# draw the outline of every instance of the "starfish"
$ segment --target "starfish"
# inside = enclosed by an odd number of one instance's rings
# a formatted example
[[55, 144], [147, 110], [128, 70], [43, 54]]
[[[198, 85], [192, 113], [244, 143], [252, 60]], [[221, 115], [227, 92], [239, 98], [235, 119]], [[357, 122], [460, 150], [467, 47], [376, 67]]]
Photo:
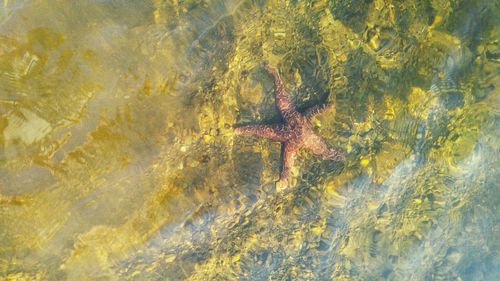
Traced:
[[330, 108], [328, 104], [311, 107], [303, 114], [297, 111], [291, 100], [289, 93], [285, 90], [283, 82], [279, 74], [278, 70], [268, 65], [264, 68], [274, 77], [276, 104], [283, 118], [284, 122], [279, 124], [265, 125], [251, 125], [234, 128], [237, 135], [258, 136], [282, 143], [282, 163], [279, 181], [286, 185], [290, 176], [292, 167], [294, 163], [295, 156], [301, 148], [305, 148], [327, 160], [343, 161], [345, 158], [342, 152], [328, 148], [324, 141], [320, 137], [314, 133], [311, 123], [312, 118]]

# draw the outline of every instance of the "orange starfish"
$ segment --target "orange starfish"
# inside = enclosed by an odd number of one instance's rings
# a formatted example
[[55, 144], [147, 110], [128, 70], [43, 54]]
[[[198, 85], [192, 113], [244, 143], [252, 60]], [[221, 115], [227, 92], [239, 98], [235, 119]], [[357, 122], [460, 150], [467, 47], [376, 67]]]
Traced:
[[303, 114], [299, 113], [291, 101], [289, 94], [285, 89], [283, 83], [277, 70], [269, 65], [265, 68], [274, 78], [276, 98], [276, 104], [284, 119], [284, 123], [269, 125], [252, 125], [235, 128], [235, 133], [241, 135], [254, 135], [281, 142], [282, 144], [282, 157], [283, 161], [279, 181], [285, 184], [287, 184], [296, 153], [303, 147], [311, 151], [315, 154], [323, 157], [323, 159], [342, 161], [345, 159], [343, 153], [333, 149], [329, 149], [322, 139], [313, 132], [311, 121], [314, 116], [323, 112], [329, 108], [328, 104], [313, 107], [309, 109]]

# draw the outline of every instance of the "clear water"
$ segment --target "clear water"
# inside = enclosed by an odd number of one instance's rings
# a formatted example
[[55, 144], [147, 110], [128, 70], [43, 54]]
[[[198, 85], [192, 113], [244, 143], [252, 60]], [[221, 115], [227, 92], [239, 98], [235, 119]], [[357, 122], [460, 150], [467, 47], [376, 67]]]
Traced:
[[[4, 1], [0, 13], [0, 275], [3, 280], [500, 280], [499, 165], [499, 4], [495, 1], [368, 1], [265, 1], [183, 1], [177, 0], [127, 1]], [[267, 124], [281, 121], [275, 104], [272, 80], [263, 69], [264, 62], [277, 66], [299, 110], [329, 102], [335, 109], [314, 119], [314, 129], [329, 145], [346, 153], [345, 163], [325, 161], [303, 150], [295, 162], [291, 183], [284, 191], [276, 188], [281, 163], [280, 144], [263, 139], [235, 136], [233, 127], [244, 124]]]

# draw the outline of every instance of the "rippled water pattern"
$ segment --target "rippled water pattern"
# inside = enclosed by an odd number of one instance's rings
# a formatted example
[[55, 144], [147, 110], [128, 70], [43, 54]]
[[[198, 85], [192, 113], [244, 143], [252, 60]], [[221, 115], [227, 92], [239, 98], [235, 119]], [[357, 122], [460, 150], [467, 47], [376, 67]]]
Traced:
[[[500, 3], [492, 0], [316, 0], [259, 0], [39, 1], [4, 0], [0, 9], [0, 275], [1, 280], [500, 280], [499, 236], [500, 60]], [[277, 188], [281, 159], [281, 144], [256, 137], [235, 136], [233, 127], [251, 124], [268, 124], [282, 121], [276, 106], [272, 79], [264, 70], [265, 63], [277, 67], [299, 111], [328, 102], [334, 109], [313, 119], [313, 129], [332, 148], [345, 152], [345, 162], [326, 161], [304, 150], [298, 153], [287, 188]]]

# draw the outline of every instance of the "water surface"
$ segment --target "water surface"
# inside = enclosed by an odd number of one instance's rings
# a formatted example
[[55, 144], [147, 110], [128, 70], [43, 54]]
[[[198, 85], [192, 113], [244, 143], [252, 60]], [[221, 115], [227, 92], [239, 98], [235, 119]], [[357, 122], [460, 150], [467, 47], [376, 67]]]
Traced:
[[[358, 1], [340, 0], [324, 1], [224, 0], [190, 1], [38, 1], [4, 0], [0, 15], [0, 277], [6, 280], [500, 280], [499, 163], [499, 5], [494, 1]], [[276, 188], [280, 167], [280, 144], [263, 139], [234, 136], [234, 125], [279, 123], [281, 118], [275, 106], [272, 80], [262, 67], [267, 62], [279, 68], [285, 84], [299, 110], [329, 102], [335, 109], [314, 119], [314, 130], [332, 147], [346, 152], [346, 162], [325, 161], [305, 151], [298, 154], [290, 186], [282, 192]]]

